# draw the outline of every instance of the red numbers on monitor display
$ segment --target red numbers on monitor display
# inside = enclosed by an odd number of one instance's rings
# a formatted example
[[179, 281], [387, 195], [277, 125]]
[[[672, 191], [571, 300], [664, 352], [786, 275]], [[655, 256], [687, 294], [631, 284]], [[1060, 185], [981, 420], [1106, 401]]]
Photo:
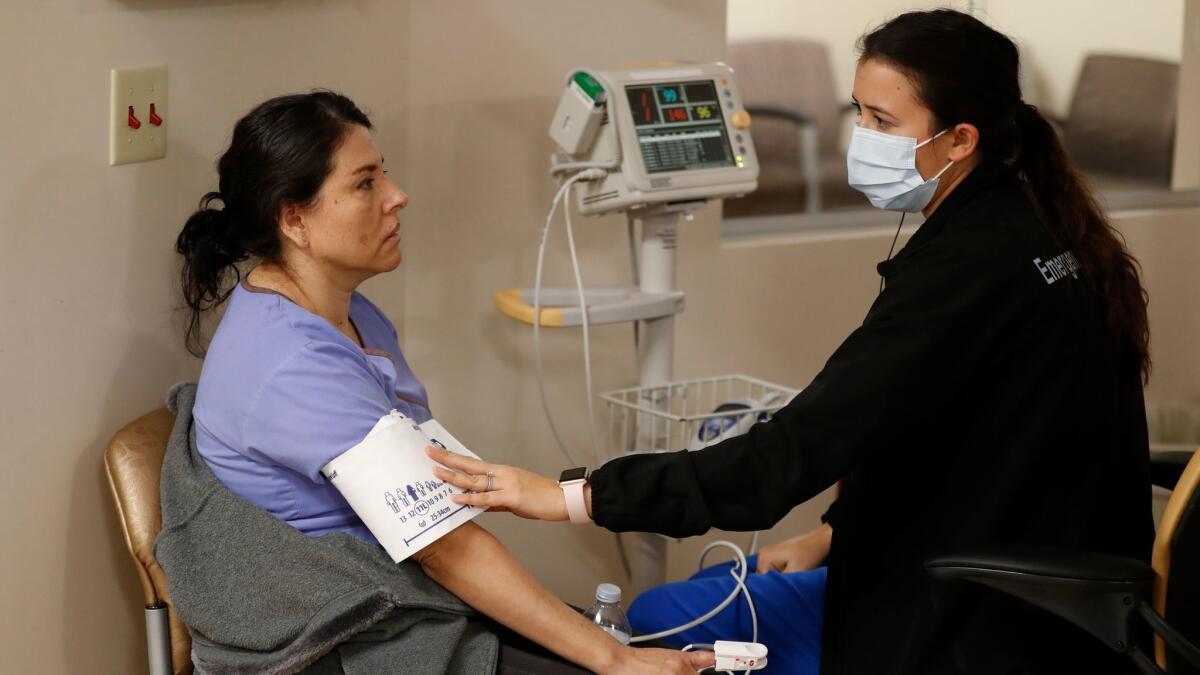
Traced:
[[642, 118], [642, 123], [653, 123], [655, 120], [653, 107], [650, 100], [650, 90], [644, 90], [641, 92], [639, 116]]

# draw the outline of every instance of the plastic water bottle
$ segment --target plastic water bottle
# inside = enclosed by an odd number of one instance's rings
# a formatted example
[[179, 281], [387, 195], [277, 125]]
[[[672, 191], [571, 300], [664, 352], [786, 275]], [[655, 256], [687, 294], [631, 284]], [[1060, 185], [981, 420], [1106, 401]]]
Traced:
[[596, 590], [596, 602], [584, 613], [585, 617], [591, 620], [623, 645], [629, 645], [632, 631], [625, 612], [620, 604], [621, 596], [621, 589], [616, 585], [609, 583], [601, 583]]

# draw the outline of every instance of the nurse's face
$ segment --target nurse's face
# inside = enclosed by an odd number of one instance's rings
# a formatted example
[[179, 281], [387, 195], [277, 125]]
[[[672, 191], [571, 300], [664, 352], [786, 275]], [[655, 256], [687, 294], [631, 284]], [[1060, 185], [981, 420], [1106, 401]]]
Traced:
[[[858, 62], [854, 83], [853, 102], [859, 110], [858, 126], [888, 134], [916, 138], [918, 143], [926, 141], [942, 129], [933, 129], [935, 121], [930, 110], [919, 101], [914, 86], [907, 76], [886, 62], [875, 59], [869, 59]], [[950, 159], [949, 153], [954, 143], [954, 134], [949, 132], [916, 150], [916, 166], [926, 180], [945, 167]]]
[[[311, 206], [297, 209], [290, 217], [285, 214], [284, 234], [299, 242], [299, 247], [310, 260], [334, 276], [357, 281], [395, 269], [401, 261], [399, 211], [407, 205], [407, 196], [385, 174], [382, 158], [369, 131], [362, 126], [352, 125], [333, 158], [333, 169], [321, 187], [316, 202]], [[289, 229], [298, 226], [297, 239], [289, 234]]]

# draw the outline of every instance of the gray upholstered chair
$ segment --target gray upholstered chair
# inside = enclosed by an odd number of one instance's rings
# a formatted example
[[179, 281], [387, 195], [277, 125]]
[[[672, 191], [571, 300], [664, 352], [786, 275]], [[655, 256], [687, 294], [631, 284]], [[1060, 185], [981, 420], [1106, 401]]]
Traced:
[[1077, 165], [1097, 187], [1170, 188], [1173, 167], [1180, 66], [1175, 63], [1139, 57], [1092, 53], [1086, 57], [1076, 84], [1067, 118], [1060, 122], [1064, 144]]
[[747, 110], [752, 116], [751, 135], [760, 164], [759, 188], [752, 195], [725, 202], [725, 215], [731, 217], [801, 212], [815, 213], [830, 207], [868, 205], [864, 197], [848, 186], [845, 156], [840, 147], [839, 139], [844, 115], [853, 109], [847, 101], [839, 101], [828, 50], [824, 43], [801, 39], [764, 39], [730, 43], [729, 61], [737, 74], [739, 89]]

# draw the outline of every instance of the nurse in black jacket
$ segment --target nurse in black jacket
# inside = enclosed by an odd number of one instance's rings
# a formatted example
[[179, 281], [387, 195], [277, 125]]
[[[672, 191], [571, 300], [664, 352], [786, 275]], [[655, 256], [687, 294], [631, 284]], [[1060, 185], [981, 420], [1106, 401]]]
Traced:
[[[863, 37], [853, 92], [861, 113], [848, 156], [851, 181], [879, 207], [924, 212], [925, 222], [896, 256], [877, 267], [886, 284], [861, 325], [844, 341], [810, 385], [773, 419], [703, 451], [621, 457], [594, 471], [584, 492], [591, 519], [612, 531], [648, 531], [684, 538], [715, 528], [742, 531], [770, 528], [794, 507], [842, 479], [842, 491], [828, 517], [833, 528], [822, 644], [822, 674], [907, 674], [1120, 673], [1123, 657], [1055, 616], [975, 585], [932, 583], [922, 563], [936, 554], [998, 544], [1051, 545], [1148, 559], [1153, 536], [1142, 386], [1149, 369], [1146, 303], [1136, 264], [1066, 158], [1056, 134], [1041, 114], [1020, 99], [1017, 50], [1011, 40], [966, 14], [942, 10], [904, 14]], [[456, 485], [482, 491], [489, 470], [492, 488], [461, 500], [547, 520], [567, 519], [564, 494], [555, 481], [522, 470], [438, 454], [434, 458], [463, 473], [440, 473]]]

